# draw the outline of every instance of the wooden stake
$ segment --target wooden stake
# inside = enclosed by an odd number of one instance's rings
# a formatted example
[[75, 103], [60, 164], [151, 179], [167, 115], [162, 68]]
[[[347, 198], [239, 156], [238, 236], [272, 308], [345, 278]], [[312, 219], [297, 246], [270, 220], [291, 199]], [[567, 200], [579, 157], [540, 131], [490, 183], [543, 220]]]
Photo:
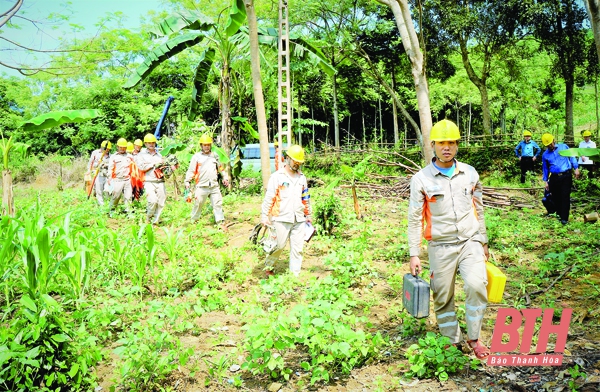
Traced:
[[354, 207], [357, 218], [358, 219], [362, 219], [362, 215], [361, 214], [357, 196], [355, 184], [353, 182], [352, 187], [352, 194], [354, 203]]

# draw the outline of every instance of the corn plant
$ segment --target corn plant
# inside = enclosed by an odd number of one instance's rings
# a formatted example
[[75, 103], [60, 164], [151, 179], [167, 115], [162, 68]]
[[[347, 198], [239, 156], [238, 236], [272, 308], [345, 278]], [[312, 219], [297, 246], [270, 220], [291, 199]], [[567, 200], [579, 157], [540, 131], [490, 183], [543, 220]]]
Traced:
[[74, 300], [78, 306], [83, 298], [85, 290], [89, 282], [89, 271], [91, 260], [91, 252], [87, 246], [88, 240], [85, 231], [74, 231], [70, 219], [70, 214], [66, 214], [62, 227], [58, 230], [55, 242], [56, 251], [62, 255], [60, 262], [60, 268], [63, 275], [67, 280], [67, 294]]
[[48, 293], [49, 286], [58, 272], [58, 264], [51, 254], [51, 235], [50, 228], [45, 225], [44, 217], [39, 214], [31, 219], [26, 219], [22, 221], [23, 228], [17, 232], [17, 236], [19, 244], [19, 250], [24, 270], [24, 274], [22, 279], [24, 291], [34, 300], [40, 298], [41, 295]]
[[[62, 228], [58, 229], [46, 221], [38, 204], [33, 210], [21, 213], [18, 218], [9, 223], [5, 220], [1, 221], [4, 235], [9, 234], [14, 235], [12, 245], [3, 240], [7, 247], [1, 250], [16, 255], [21, 277], [14, 285], [20, 293], [20, 305], [11, 315], [11, 319], [0, 331], [0, 356], [2, 360], [2, 387], [8, 390], [33, 390], [43, 386], [58, 390], [63, 388], [88, 389], [93, 376], [89, 369], [100, 359], [99, 350], [93, 348], [93, 338], [85, 348], [72, 340], [76, 333], [73, 325], [63, 311], [61, 305], [48, 293], [57, 292], [62, 294], [59, 278], [64, 271], [65, 259], [62, 255], [71, 253], [76, 244], [71, 235], [70, 221], [67, 216]], [[72, 273], [73, 280], [71, 287], [84, 287], [85, 269], [81, 269], [81, 273]], [[74, 300], [84, 291], [80, 290], [73, 296]], [[65, 295], [71, 293], [67, 288]]]
[[105, 255], [109, 268], [116, 273], [120, 281], [124, 281], [126, 278], [130, 278], [134, 268], [132, 260], [135, 254], [139, 253], [139, 244], [133, 239], [128, 238], [121, 232], [110, 231], [103, 241], [102, 247], [110, 250]]
[[183, 233], [181, 229], [175, 231], [172, 227], [171, 229], [165, 227], [163, 229], [165, 233], [165, 241], [161, 246], [168, 258], [171, 262], [175, 262], [177, 259], [177, 254], [181, 245], [182, 241]]
[[3, 216], [0, 220], [0, 280], [3, 286], [6, 307], [10, 308], [10, 293], [13, 286], [11, 279], [12, 275], [19, 265], [17, 258], [17, 248], [14, 241], [16, 234], [20, 227], [19, 222], [18, 221], [7, 216]]
[[155, 262], [157, 249], [153, 229], [151, 224], [147, 224], [139, 227], [137, 231], [135, 226], [131, 227], [132, 235], [135, 239], [136, 246], [131, 247], [138, 251], [132, 252], [134, 267], [131, 276], [132, 283], [140, 290], [147, 284], [147, 270], [150, 269], [153, 274], [153, 280], [155, 288], [157, 288], [158, 278], [158, 273], [155, 268]]

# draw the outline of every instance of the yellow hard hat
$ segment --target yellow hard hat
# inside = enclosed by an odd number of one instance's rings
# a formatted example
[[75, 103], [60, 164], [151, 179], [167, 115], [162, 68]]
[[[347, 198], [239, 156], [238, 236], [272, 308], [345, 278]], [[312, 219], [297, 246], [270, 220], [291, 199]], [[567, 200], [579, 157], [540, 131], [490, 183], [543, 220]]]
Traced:
[[202, 144], [212, 144], [213, 142], [213, 138], [209, 135], [205, 133], [206, 134], [201, 135], [200, 140], [199, 138], [199, 143]]
[[144, 143], [152, 143], [152, 142], [156, 143], [157, 141], [156, 137], [154, 135], [149, 133], [150, 134], [146, 134], [144, 138]]
[[130, 153], [134, 151], [134, 144], [132, 142], [128, 142], [127, 145], [127, 147], [126, 152]]
[[526, 130], [526, 131], [523, 132], [523, 136], [525, 137], [526, 136], [530, 136], [531, 138], [532, 134], [531, 132]]
[[143, 146], [143, 143], [141, 139], [136, 139], [133, 144], [136, 146], [141, 146], [139, 147]]
[[277, 138], [274, 142], [274, 146], [278, 146], [279, 144]]
[[458, 128], [456, 124], [449, 120], [441, 120], [434, 125], [431, 130], [430, 135], [430, 141], [458, 141], [460, 138], [460, 133]]
[[542, 135], [542, 144], [545, 146], [547, 146], [551, 144], [554, 140], [554, 139], [553, 135], [546, 133]]
[[117, 145], [119, 147], [127, 147], [128, 144], [126, 139], [124, 138], [120, 138], [119, 140], [118, 138]]
[[101, 144], [101, 148], [105, 148], [109, 150], [111, 149], [112, 145], [110, 141], [104, 140]]
[[287, 151], [286, 153], [288, 157], [299, 163], [304, 163], [305, 159], [304, 155], [304, 151], [302, 147], [298, 145], [292, 145]]
[[582, 136], [585, 137], [591, 137], [591, 132], [588, 130], [587, 130], [583, 132]]

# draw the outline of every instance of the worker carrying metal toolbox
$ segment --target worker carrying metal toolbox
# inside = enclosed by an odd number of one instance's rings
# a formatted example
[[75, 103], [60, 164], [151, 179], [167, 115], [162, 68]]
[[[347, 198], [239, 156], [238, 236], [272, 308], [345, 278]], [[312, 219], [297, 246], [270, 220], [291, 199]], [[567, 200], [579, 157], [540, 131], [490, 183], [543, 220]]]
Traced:
[[487, 286], [486, 260], [489, 255], [483, 210], [482, 189], [478, 174], [474, 168], [455, 159], [458, 149], [460, 134], [457, 125], [448, 120], [442, 120], [432, 127], [430, 136], [435, 158], [411, 179], [408, 213], [408, 237], [410, 256], [410, 269], [413, 276], [421, 273], [420, 251], [423, 236], [428, 242], [428, 251], [430, 267], [430, 285], [433, 293], [434, 309], [441, 334], [450, 338], [453, 344], [459, 343], [462, 339], [454, 303], [456, 275], [459, 271], [463, 280], [466, 299], [466, 307], [467, 343], [478, 359], [485, 359], [489, 354], [489, 349], [479, 340], [483, 318], [487, 305]]

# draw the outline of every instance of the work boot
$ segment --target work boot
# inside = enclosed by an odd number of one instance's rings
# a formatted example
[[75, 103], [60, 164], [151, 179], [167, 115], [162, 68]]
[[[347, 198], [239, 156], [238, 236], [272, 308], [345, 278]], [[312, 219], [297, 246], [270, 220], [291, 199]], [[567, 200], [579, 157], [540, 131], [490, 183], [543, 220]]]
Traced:
[[275, 275], [274, 273], [275, 272], [271, 270], [267, 270], [265, 271], [266, 277], [267, 279]]

